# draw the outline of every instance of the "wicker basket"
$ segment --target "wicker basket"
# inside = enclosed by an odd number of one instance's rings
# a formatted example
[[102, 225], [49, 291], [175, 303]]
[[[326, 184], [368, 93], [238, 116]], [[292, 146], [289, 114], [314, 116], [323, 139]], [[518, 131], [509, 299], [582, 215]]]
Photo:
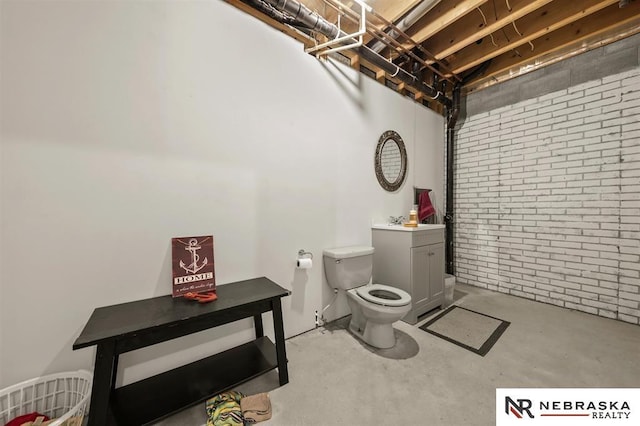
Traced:
[[80, 426], [88, 406], [92, 383], [92, 374], [84, 370], [79, 370], [74, 372], [67, 372], [55, 374], [28, 380], [0, 390], [0, 425], [4, 425], [16, 417], [35, 412], [45, 415], [54, 420], [48, 426]]

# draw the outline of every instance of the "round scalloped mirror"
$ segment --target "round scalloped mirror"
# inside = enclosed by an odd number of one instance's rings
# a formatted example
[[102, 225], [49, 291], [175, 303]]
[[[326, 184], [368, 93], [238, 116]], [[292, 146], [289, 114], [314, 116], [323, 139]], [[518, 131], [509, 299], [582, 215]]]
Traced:
[[407, 161], [407, 156], [405, 146], [403, 140], [397, 132], [390, 130], [383, 133], [379, 139], [377, 144], [374, 162], [376, 176], [381, 186], [386, 190], [392, 192], [398, 190], [402, 185], [406, 177]]

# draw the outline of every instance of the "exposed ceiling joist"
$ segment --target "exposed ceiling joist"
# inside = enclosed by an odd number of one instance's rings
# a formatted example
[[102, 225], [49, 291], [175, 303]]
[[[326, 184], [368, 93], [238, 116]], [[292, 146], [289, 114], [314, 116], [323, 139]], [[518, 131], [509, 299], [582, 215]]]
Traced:
[[614, 41], [623, 36], [629, 36], [640, 32], [640, 2], [635, 1], [624, 8], [619, 8], [617, 3], [598, 12], [563, 27], [532, 41], [535, 49], [532, 50], [525, 45], [520, 49], [503, 54], [493, 59], [491, 65], [483, 76], [469, 83], [469, 89], [481, 88], [483, 84], [492, 79], [503, 80], [510, 76], [502, 74], [507, 73], [512, 77], [571, 56], [600, 46], [604, 43]]
[[373, 1], [372, 5], [377, 13], [381, 15], [388, 20], [393, 22], [398, 20], [410, 10], [419, 4], [422, 0], [410, 0], [404, 1], [383, 2], [377, 6]]
[[503, 1], [485, 3], [453, 24], [433, 36], [422, 45], [433, 53], [437, 59], [442, 59], [454, 53], [491, 34], [547, 4], [553, 0], [513, 0], [508, 3]]
[[483, 40], [482, 44], [464, 49], [447, 58], [453, 73], [458, 74], [497, 56], [516, 48], [576, 21], [597, 12], [606, 7], [618, 3], [618, 0], [586, 0], [581, 2], [570, 2], [564, 3], [554, 2], [515, 22], [515, 25], [510, 25], [502, 31], [497, 32], [493, 37]]
[[407, 33], [415, 42], [421, 43], [427, 39], [458, 20], [486, 2], [488, 0], [442, 0], [441, 2], [417, 22]]
[[[349, 58], [346, 62], [388, 85], [419, 100], [427, 98], [421, 91], [433, 93], [449, 93], [469, 73], [480, 74], [471, 81], [465, 81], [465, 91], [472, 91], [522, 74], [570, 56], [640, 32], [640, 0], [440, 0], [434, 7], [431, 0], [366, 0], [373, 10], [367, 14], [367, 26], [364, 41], [383, 56], [372, 59], [376, 66], [358, 57], [358, 51], [342, 53]], [[356, 32], [361, 7], [356, 0], [295, 0], [318, 14], [328, 24], [338, 26], [344, 33], [352, 34]], [[266, 17], [244, 3], [264, 5], [269, 3], [283, 7], [294, 0], [226, 0], [304, 43], [305, 47], [326, 42], [327, 36], [299, 25], [293, 27]], [[403, 78], [401, 83], [395, 77], [399, 68]], [[291, 22], [286, 18], [276, 17], [283, 22]], [[371, 55], [369, 50], [362, 55]]]

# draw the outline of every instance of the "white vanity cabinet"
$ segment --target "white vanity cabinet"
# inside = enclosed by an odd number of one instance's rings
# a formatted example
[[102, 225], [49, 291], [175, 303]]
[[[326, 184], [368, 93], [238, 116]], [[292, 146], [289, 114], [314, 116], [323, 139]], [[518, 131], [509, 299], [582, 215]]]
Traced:
[[411, 324], [416, 324], [418, 316], [442, 305], [444, 301], [444, 271], [445, 267], [444, 250], [444, 225], [420, 225], [414, 228], [388, 224], [372, 226], [372, 244], [375, 249], [373, 259], [373, 282], [399, 288], [410, 294], [412, 298], [412, 308], [402, 320]]

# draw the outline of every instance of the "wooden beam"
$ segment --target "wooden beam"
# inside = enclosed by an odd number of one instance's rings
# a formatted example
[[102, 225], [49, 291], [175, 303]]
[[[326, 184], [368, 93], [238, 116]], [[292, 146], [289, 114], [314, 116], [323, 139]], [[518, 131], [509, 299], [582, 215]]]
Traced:
[[[543, 7], [515, 22], [515, 29], [511, 24], [504, 29], [508, 36], [502, 31], [497, 32], [493, 35], [493, 39], [486, 38], [481, 45], [470, 46], [454, 54], [447, 60], [454, 74], [458, 74], [497, 56], [520, 46], [526, 50], [526, 43], [599, 11], [604, 8], [618, 2], [620, 0], [575, 0], [570, 2], [556, 1]], [[494, 46], [494, 41], [499, 47]]]
[[545, 35], [532, 41], [534, 49], [529, 49], [526, 45], [521, 49], [504, 53], [494, 59], [484, 75], [467, 84], [467, 90], [489, 85], [491, 81], [503, 81], [509, 78], [515, 77], [582, 52], [592, 49], [621, 38], [620, 34], [631, 35], [640, 32], [640, 1], [630, 2], [625, 8], [619, 8], [617, 3], [609, 6], [602, 10]]
[[351, 67], [359, 70], [360, 68], [360, 57], [358, 54], [354, 54], [350, 59]]
[[[397, 20], [416, 5], [423, 0], [405, 0], [401, 1], [393, 0], [370, 0], [368, 3], [376, 13], [389, 22], [393, 22]], [[351, 0], [337, 0], [340, 4], [327, 0], [304, 0], [301, 2], [314, 11], [319, 9], [310, 7], [310, 3], [316, 3], [319, 1], [324, 4], [324, 13], [320, 13], [326, 20], [336, 25], [338, 13], [336, 9], [341, 5], [355, 13], [354, 17], [358, 19], [361, 12], [360, 6]], [[358, 31], [358, 23], [347, 17], [343, 16], [340, 21], [340, 29], [346, 33], [354, 33]], [[383, 31], [387, 26], [385, 22], [374, 15], [367, 13], [368, 26], [371, 28], [376, 28]], [[374, 38], [371, 34], [364, 34], [364, 44], [366, 44]], [[345, 11], [348, 17], [348, 11]]]
[[394, 0], [375, 0], [369, 2], [375, 12], [382, 16], [389, 21], [394, 22], [396, 21], [423, 0], [406, 0], [402, 1]]
[[[488, 1], [486, 0], [443, 0], [420, 19], [410, 28], [406, 32], [415, 42], [420, 43], [469, 13]], [[407, 43], [406, 48], [412, 48], [413, 46]]]
[[[302, 0], [300, 2], [329, 22], [337, 26], [344, 32], [349, 34], [358, 31], [358, 23], [347, 16], [344, 16], [345, 12], [337, 12], [340, 8], [339, 6], [329, 1], [323, 0]], [[353, 6], [354, 2], [352, 1], [346, 1], [338, 0], [350, 11], [352, 8], [359, 16], [360, 10], [359, 5]], [[338, 15], [342, 15], [339, 20]]]
[[[553, 1], [551, 0], [511, 0], [508, 6], [506, 1], [489, 2], [481, 6], [472, 13], [468, 14], [453, 24], [439, 32], [425, 42], [423, 46], [435, 55], [436, 59], [440, 60], [456, 52], [518, 19]], [[569, 5], [574, 1], [562, 0], [558, 3]]]
[[327, 6], [324, 0], [299, 0], [299, 2], [303, 4], [308, 8], [323, 17], [330, 22], [335, 23], [337, 18], [337, 12], [333, 9]]
[[[381, 16], [388, 21], [394, 23], [410, 10], [423, 0], [400, 1], [394, 0], [375, 0], [368, 3], [377, 14]], [[388, 26], [378, 18], [368, 15], [369, 22], [379, 30], [383, 30]], [[365, 45], [374, 38], [367, 33], [364, 38]]]
[[[259, 11], [238, 0], [224, 0], [228, 3], [290, 36], [302, 42], [307, 47], [313, 46], [314, 42], [307, 35], [293, 28], [279, 22], [271, 18]], [[381, 84], [386, 85], [386, 75], [385, 71], [365, 60], [360, 57], [355, 51], [345, 50], [340, 53], [347, 57], [351, 66], [359, 70], [361, 65], [371, 70], [375, 73], [375, 79]], [[398, 80], [392, 79], [397, 85], [397, 90], [404, 95], [407, 91], [416, 91], [417, 89]], [[427, 106], [432, 109], [439, 105], [437, 102], [436, 104]]]

